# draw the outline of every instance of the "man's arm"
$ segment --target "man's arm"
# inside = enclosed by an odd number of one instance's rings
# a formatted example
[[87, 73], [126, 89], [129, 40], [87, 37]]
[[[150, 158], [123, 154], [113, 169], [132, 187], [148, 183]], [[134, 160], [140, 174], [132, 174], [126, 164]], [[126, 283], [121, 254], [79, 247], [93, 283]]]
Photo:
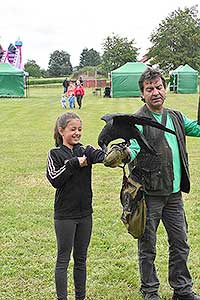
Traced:
[[[129, 148], [128, 146], [130, 152], [130, 156], [131, 160], [129, 161], [133, 161], [139, 152], [140, 152], [141, 148], [138, 143], [136, 139], [131, 139], [130, 142]], [[143, 133], [143, 126], [139, 125], [135, 125], [140, 131], [141, 132]]]
[[200, 137], [200, 125], [198, 125], [197, 121], [189, 119], [189, 118], [182, 114], [184, 123], [185, 133], [188, 136]]
[[133, 161], [137, 155], [140, 151], [141, 148], [140, 147], [136, 139], [131, 139], [130, 142], [130, 144], [128, 148], [130, 152], [130, 156], [131, 160], [129, 161]]

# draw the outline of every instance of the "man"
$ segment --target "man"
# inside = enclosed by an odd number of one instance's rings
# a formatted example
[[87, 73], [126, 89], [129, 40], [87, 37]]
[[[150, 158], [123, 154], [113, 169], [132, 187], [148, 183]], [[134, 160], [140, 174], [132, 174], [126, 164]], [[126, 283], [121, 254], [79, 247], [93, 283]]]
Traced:
[[159, 283], [154, 262], [156, 257], [156, 233], [161, 219], [168, 235], [169, 249], [169, 284], [174, 289], [173, 300], [200, 300], [200, 296], [194, 293], [192, 289], [192, 279], [187, 266], [187, 262], [189, 251], [189, 247], [187, 243], [187, 222], [186, 222], [181, 192], [189, 193], [190, 185], [187, 154], [185, 140], [185, 136], [193, 136], [200, 137], [200, 127], [197, 122], [189, 119], [181, 113], [176, 111], [164, 108], [164, 103], [166, 95], [166, 85], [164, 79], [159, 71], [149, 67], [140, 77], [139, 84], [144, 104], [135, 115], [149, 117], [158, 122], [175, 131], [176, 135], [162, 131], [156, 128], [148, 126], [138, 126], [145, 136], [149, 144], [154, 147], [158, 154], [153, 155], [140, 148], [136, 140], [131, 140], [128, 148], [131, 159], [129, 166], [134, 179], [139, 177], [143, 185], [147, 207], [147, 221], [144, 235], [138, 241], [139, 266], [141, 281], [141, 286], [140, 290], [145, 300], [156, 300], [160, 299], [158, 293]]
[[80, 76], [79, 79], [81, 86], [85, 85], [84, 84], [84, 82], [82, 76]]
[[67, 91], [70, 84], [70, 82], [67, 77], [63, 82], [64, 92], [63, 91], [64, 95]]

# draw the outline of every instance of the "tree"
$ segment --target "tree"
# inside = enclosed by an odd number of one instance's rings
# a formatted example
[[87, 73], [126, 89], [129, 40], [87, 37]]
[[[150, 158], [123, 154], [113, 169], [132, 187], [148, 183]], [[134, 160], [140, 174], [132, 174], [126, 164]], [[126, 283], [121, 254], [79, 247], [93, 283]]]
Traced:
[[48, 71], [42, 68], [40, 69], [41, 73], [41, 76], [44, 78], [48, 78], [49, 76]]
[[62, 50], [62, 51], [57, 50], [50, 54], [50, 58], [48, 66], [48, 72], [50, 77], [58, 77], [67, 76], [71, 74], [73, 69], [70, 60], [70, 55], [66, 52]]
[[136, 58], [138, 54], [139, 49], [135, 47], [135, 40], [133, 39], [129, 41], [126, 37], [124, 38], [114, 34], [112, 36], [108, 36], [103, 43], [103, 47], [102, 66], [103, 70], [104, 70], [108, 73], [117, 68], [121, 66], [127, 62], [131, 62], [136, 61]]
[[24, 70], [29, 73], [29, 76], [34, 77], [41, 77], [42, 73], [41, 75], [41, 70], [39, 65], [37, 64], [35, 60], [28, 60], [26, 64], [24, 66]]
[[188, 64], [195, 69], [200, 69], [200, 20], [197, 16], [198, 12], [197, 5], [190, 8], [178, 9], [173, 12], [164, 20], [160, 23], [158, 30], [154, 30], [150, 37], [150, 40], [153, 45], [149, 50], [147, 54], [148, 57], [151, 58], [151, 64], [159, 64], [160, 68], [168, 72], [170, 70], [174, 69], [180, 65]]
[[89, 51], [88, 48], [84, 48], [80, 56], [80, 61], [79, 68], [82, 68], [88, 66], [96, 66], [100, 64], [101, 64], [101, 59], [100, 55], [97, 51], [92, 48]]

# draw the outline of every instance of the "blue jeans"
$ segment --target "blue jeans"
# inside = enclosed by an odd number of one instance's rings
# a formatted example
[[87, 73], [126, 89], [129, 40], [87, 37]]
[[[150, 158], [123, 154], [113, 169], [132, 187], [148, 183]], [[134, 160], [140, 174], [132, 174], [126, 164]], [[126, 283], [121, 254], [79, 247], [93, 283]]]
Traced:
[[75, 96], [72, 95], [68, 97], [69, 107], [70, 109], [74, 108]]
[[55, 229], [57, 241], [57, 258], [55, 270], [55, 280], [57, 296], [57, 300], [67, 300], [67, 271], [69, 263], [72, 250], [73, 248], [73, 257], [74, 261], [73, 274], [75, 289], [75, 294], [76, 300], [84, 300], [86, 293], [86, 267], [87, 251], [90, 241], [91, 234], [92, 230], [92, 215], [78, 219], [55, 220]]
[[169, 253], [169, 271], [168, 275], [169, 283], [176, 293], [182, 295], [192, 293], [192, 280], [187, 265], [187, 261], [189, 253], [189, 247], [187, 243], [187, 226], [181, 193], [179, 192], [166, 196], [146, 196], [147, 208], [147, 221], [144, 235], [138, 242], [139, 265], [141, 280], [141, 291], [145, 293], [157, 292], [159, 287], [159, 281], [154, 263], [156, 256], [156, 234], [161, 219], [168, 235]]

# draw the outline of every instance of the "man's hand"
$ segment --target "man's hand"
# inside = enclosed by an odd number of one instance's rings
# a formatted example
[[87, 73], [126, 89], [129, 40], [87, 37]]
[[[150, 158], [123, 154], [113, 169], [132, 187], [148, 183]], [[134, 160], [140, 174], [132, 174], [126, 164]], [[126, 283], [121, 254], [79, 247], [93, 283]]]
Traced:
[[113, 145], [110, 150], [106, 153], [105, 158], [103, 162], [106, 167], [110, 167], [113, 168], [120, 166], [122, 163], [126, 163], [130, 161], [130, 156], [128, 148], [122, 144], [115, 144], [117, 145]]

